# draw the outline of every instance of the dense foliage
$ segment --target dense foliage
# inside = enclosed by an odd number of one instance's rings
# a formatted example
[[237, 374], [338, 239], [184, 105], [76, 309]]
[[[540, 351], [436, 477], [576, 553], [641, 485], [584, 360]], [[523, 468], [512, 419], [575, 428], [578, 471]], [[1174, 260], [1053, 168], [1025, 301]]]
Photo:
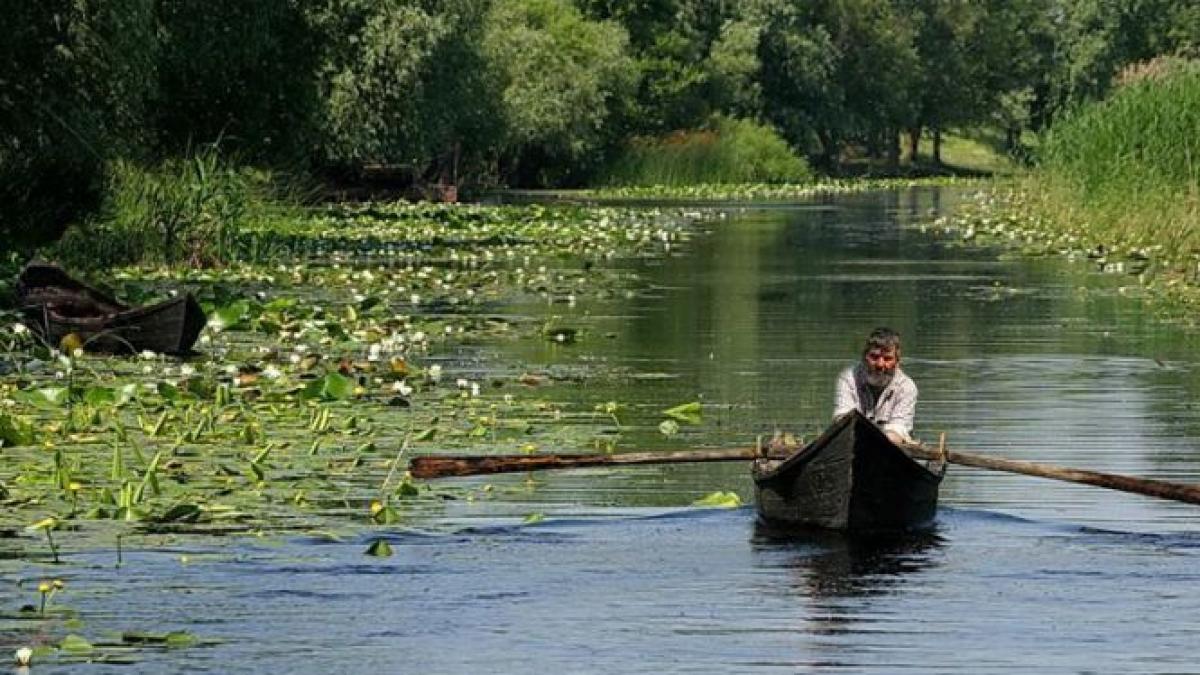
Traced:
[[[1045, 127], [1066, 109], [1107, 96], [1123, 66], [1164, 55], [1194, 56], [1200, 48], [1200, 9], [1190, 0], [845, 0], [716, 2], [712, 0], [291, 0], [188, 2], [184, 0], [49, 0], [33, 3], [7, 0], [5, 39], [0, 42], [0, 230], [6, 241], [52, 239], [68, 224], [112, 208], [112, 187], [136, 165], [148, 171], [215, 146], [227, 161], [296, 173], [350, 175], [380, 165], [414, 183], [580, 185], [609, 173], [633, 140], [715, 128], [717, 118], [771, 126], [800, 157], [834, 174], [860, 158], [891, 165], [920, 155], [923, 138], [932, 138], [932, 161], [938, 163], [942, 130], [985, 125], [999, 128], [1014, 152], [1023, 131]], [[757, 164], [765, 158], [749, 154], [738, 161]]]

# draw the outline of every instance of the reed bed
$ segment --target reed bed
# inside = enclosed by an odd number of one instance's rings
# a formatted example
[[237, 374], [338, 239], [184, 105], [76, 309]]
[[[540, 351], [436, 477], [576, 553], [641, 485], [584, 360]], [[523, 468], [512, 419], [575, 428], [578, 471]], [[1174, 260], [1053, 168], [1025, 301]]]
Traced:
[[1096, 245], [1162, 246], [1166, 257], [1178, 263], [1200, 248], [1197, 227], [1200, 206], [1200, 63], [1168, 60], [1155, 67], [1141, 66], [1135, 70], [1144, 74], [1119, 88], [1107, 101], [1078, 108], [1048, 131], [1042, 144], [1040, 170], [1024, 181], [1033, 209], [1050, 222], [1059, 223], [1060, 228], [1077, 231], [1094, 240]]

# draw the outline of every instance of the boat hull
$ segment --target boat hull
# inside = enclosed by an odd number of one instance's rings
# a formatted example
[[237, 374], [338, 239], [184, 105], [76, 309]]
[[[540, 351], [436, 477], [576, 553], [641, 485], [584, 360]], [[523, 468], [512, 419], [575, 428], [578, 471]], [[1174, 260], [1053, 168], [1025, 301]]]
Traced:
[[777, 527], [809, 527], [853, 531], [889, 531], [918, 529], [931, 525], [936, 513], [938, 491], [945, 469], [944, 464], [928, 465], [912, 458], [889, 440], [881, 430], [859, 413], [853, 412], [841, 417], [820, 437], [785, 460], [773, 462], [759, 459], [753, 468], [758, 514], [763, 521]]
[[69, 278], [56, 266], [40, 263], [27, 267], [18, 284], [24, 316], [29, 326], [51, 347], [59, 347], [66, 336], [75, 334], [86, 351], [109, 353], [135, 353], [145, 351], [167, 354], [188, 354], [207, 322], [207, 316], [191, 292], [153, 305], [130, 308], [87, 286]]

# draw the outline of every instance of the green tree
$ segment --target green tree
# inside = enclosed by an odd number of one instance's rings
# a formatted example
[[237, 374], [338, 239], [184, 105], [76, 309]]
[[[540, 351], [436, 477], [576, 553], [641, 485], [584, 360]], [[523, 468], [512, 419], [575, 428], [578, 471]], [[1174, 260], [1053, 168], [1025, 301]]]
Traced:
[[980, 0], [971, 4], [953, 0], [902, 0], [903, 10], [913, 17], [916, 29], [915, 42], [919, 63], [915, 70], [914, 114], [908, 127], [911, 156], [917, 157], [922, 130], [931, 129], [934, 138], [933, 161], [941, 164], [941, 132], [948, 127], [998, 123], [1006, 130], [1011, 146], [1028, 119], [1040, 83], [1044, 81], [1053, 45], [1049, 20], [1052, 15], [1049, 0]]
[[501, 152], [502, 165], [522, 182], [544, 182], [569, 175], [571, 170], [585, 170], [604, 139], [602, 131], [613, 103], [625, 97], [634, 84], [634, 70], [625, 30], [613, 22], [589, 20], [567, 0], [498, 0], [493, 4], [482, 40], [489, 70], [489, 80], [497, 85], [503, 129]]
[[157, 3], [162, 43], [159, 65], [160, 96], [156, 124], [166, 153], [175, 155], [197, 145], [221, 141], [222, 146], [240, 153], [246, 160], [295, 160], [312, 156], [318, 97], [315, 74], [319, 41], [299, 0], [203, 0], [162, 0]]
[[710, 99], [715, 108], [738, 117], [747, 118], [757, 118], [762, 112], [762, 89], [759, 77], [762, 65], [758, 54], [763, 28], [755, 20], [728, 20], [722, 27], [718, 38], [712, 45], [707, 62]]
[[456, 180], [461, 158], [482, 156], [498, 132], [494, 103], [497, 91], [488, 79], [481, 51], [486, 5], [470, 0], [425, 3], [413, 0], [334, 0], [317, 15], [316, 23], [325, 37], [325, 50], [319, 72], [324, 107], [322, 161], [338, 166], [354, 167], [369, 163], [406, 166], [415, 180]]
[[818, 165], [837, 170], [840, 152], [852, 141], [877, 150], [882, 144], [894, 156], [894, 138], [901, 124], [911, 115], [911, 77], [917, 63], [910, 25], [887, 0], [828, 0], [800, 4], [777, 0], [763, 0], [751, 10], [765, 28], [760, 49], [765, 105], [768, 115], [792, 143], [818, 159]]
[[1125, 65], [1169, 54], [1200, 55], [1200, 6], [1191, 0], [1125, 0], [1121, 2], [1102, 0], [1057, 0], [1056, 4], [1057, 64], [1053, 76], [1052, 109], [1082, 101], [1102, 98], [1108, 93], [1119, 70]]
[[47, 0], [43, 2], [5, 2], [2, 7], [7, 27], [4, 41], [0, 39], [0, 236], [9, 247], [20, 242], [36, 243], [56, 238], [67, 224], [94, 210], [99, 204], [105, 162], [114, 155], [143, 153], [146, 143], [146, 112], [156, 92], [155, 27], [152, 0]]

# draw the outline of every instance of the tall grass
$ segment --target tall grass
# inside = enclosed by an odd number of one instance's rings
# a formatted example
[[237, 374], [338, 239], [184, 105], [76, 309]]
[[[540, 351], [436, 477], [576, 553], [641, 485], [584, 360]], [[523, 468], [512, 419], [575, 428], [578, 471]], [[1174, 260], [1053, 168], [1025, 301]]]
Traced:
[[1133, 75], [1105, 101], [1081, 107], [1057, 122], [1045, 136], [1040, 149], [1040, 168], [1029, 183], [1041, 209], [1054, 219], [1096, 238], [1142, 245], [1163, 244], [1170, 254], [1200, 249], [1200, 140], [1200, 63], [1166, 59], [1130, 69]]
[[214, 145], [148, 167], [122, 158], [109, 165], [105, 200], [99, 216], [88, 223], [68, 231], [52, 254], [73, 265], [86, 266], [143, 263], [180, 264], [206, 266], [228, 262], [234, 258], [239, 235], [247, 223], [271, 209], [270, 176], [263, 172], [236, 166], [222, 157]]
[[613, 165], [603, 182], [609, 185], [642, 186], [656, 185], [677, 186], [709, 184], [760, 183], [796, 183], [812, 180], [813, 174], [804, 159], [796, 155], [772, 127], [748, 120], [718, 117], [710, 129], [675, 132], [663, 137], [634, 139]]

